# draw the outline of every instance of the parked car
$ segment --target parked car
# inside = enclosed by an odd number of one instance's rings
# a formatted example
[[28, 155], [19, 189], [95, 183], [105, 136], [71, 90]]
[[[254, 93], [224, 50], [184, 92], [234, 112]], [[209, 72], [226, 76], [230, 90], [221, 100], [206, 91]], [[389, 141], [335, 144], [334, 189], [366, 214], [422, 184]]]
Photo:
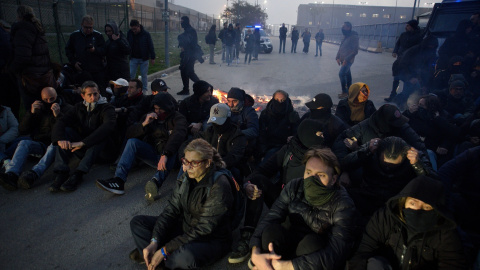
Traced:
[[[270, 53], [273, 51], [273, 47], [270, 38], [266, 37], [268, 36], [264, 30], [260, 28], [260, 37], [261, 35], [260, 42], [260, 52], [266, 53]], [[245, 52], [246, 42], [244, 42], [244, 39], [246, 35], [248, 29], [252, 29], [252, 33], [255, 29], [255, 26], [247, 26], [242, 30], [241, 39], [241, 52], [243, 53]]]

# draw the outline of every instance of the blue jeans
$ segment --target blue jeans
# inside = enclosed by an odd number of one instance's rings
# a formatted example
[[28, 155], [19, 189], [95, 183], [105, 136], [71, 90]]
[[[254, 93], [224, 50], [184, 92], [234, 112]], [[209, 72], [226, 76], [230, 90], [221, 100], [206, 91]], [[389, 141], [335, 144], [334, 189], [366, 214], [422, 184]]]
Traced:
[[342, 93], [348, 93], [348, 90], [352, 83], [352, 81], [351, 70], [350, 70], [352, 63], [346, 62], [348, 63], [344, 66], [342, 65], [339, 72], [339, 76], [341, 84], [342, 89]]
[[232, 62], [232, 61], [234, 57], [234, 47], [233, 45], [231, 46], [226, 46], [226, 60], [227, 64], [233, 63]]
[[285, 53], [285, 48], [286, 38], [280, 38], [280, 42], [279, 51], [280, 54], [282, 50], [282, 45], [283, 47], [283, 53]]
[[38, 142], [31, 140], [22, 140], [18, 145], [12, 159], [6, 167], [6, 172], [12, 172], [18, 176], [21, 172], [25, 161], [28, 155], [42, 155], [42, 157], [38, 163], [32, 168], [38, 176], [42, 176], [43, 174], [53, 162], [55, 157], [55, 149], [56, 147], [51, 144], [47, 148], [44, 143]]
[[137, 58], [131, 58], [130, 61], [130, 77], [131, 79], [135, 78], [136, 72], [137, 72], [137, 68], [140, 67], [140, 71], [141, 79], [143, 85], [143, 89], [142, 90], [146, 91], [148, 83], [147, 76], [149, 64], [149, 60], [145, 60]]
[[[128, 173], [130, 169], [136, 158], [140, 159], [142, 161], [153, 168], [157, 168], [158, 163], [160, 159], [161, 155], [158, 154], [154, 147], [147, 143], [141, 140], [134, 138], [130, 138], [127, 142], [123, 152], [118, 163], [115, 173], [115, 177], [118, 177], [125, 181], [126, 181]], [[166, 166], [168, 170], [164, 171], [157, 171], [154, 177], [158, 181], [161, 186], [168, 176], [169, 171], [173, 168], [175, 161], [175, 156], [173, 156], [168, 158]]]
[[323, 42], [316, 42], [316, 55], [319, 55], [319, 50], [320, 52], [320, 57], [322, 54], [322, 46]]

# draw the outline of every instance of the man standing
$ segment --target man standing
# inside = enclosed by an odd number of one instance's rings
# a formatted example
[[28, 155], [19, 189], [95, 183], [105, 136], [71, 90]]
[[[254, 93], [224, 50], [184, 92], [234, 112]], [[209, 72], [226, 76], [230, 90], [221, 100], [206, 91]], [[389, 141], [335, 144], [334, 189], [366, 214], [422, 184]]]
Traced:
[[337, 65], [341, 66], [339, 74], [341, 85], [342, 92], [338, 96], [339, 99], [343, 99], [348, 97], [348, 90], [352, 82], [351, 70], [350, 69], [354, 61], [355, 57], [358, 53], [359, 45], [359, 40], [357, 32], [352, 31], [352, 24], [349, 22], [344, 22], [342, 29], [342, 31], [344, 38], [340, 45], [339, 50], [336, 56]]
[[235, 30], [234, 32], [233, 25], [231, 24], [229, 24], [228, 28], [224, 35], [225, 44], [226, 50], [226, 58], [227, 66], [230, 66], [234, 57], [234, 51], [233, 51], [235, 43], [236, 35]]
[[82, 73], [86, 77], [96, 82], [102, 95], [106, 96], [106, 86], [103, 62], [106, 53], [105, 50], [105, 41], [103, 35], [99, 32], [93, 29], [94, 23], [93, 16], [87, 15], [83, 17], [80, 30], [74, 31], [70, 36], [65, 49], [69, 61], [75, 68], [77, 72]]
[[258, 54], [260, 50], [261, 43], [261, 39], [260, 30], [259, 28], [255, 28], [254, 33], [255, 41], [254, 52], [254, 56], [253, 60], [258, 60]]
[[304, 32], [302, 34], [303, 41], [304, 45], [303, 52], [306, 54], [308, 54], [310, 41], [311, 37], [311, 34], [308, 28], [306, 28]]
[[240, 44], [241, 38], [241, 34], [240, 23], [236, 23], [235, 30], [235, 51], [236, 63], [238, 66], [239, 62]]
[[189, 95], [189, 82], [190, 78], [193, 82], [197, 82], [199, 79], [194, 70], [194, 65], [196, 60], [195, 51], [198, 45], [198, 42], [196, 30], [191, 26], [189, 21], [189, 17], [183, 16], [181, 19], [181, 25], [184, 30], [184, 32], [177, 37], [181, 50], [180, 59], [181, 57], [180, 66], [181, 75], [183, 86], [183, 90], [177, 93], [179, 95]]
[[151, 66], [155, 64], [155, 53], [152, 39], [150, 33], [143, 28], [139, 21], [134, 19], [130, 21], [130, 29], [127, 34], [127, 39], [129, 43], [131, 48], [130, 69], [130, 78], [134, 79], [137, 72], [137, 68], [140, 67], [140, 73], [143, 86], [143, 92], [147, 91], [148, 80], [147, 78], [149, 63], [149, 58]]
[[227, 30], [228, 24], [226, 21], [223, 25], [223, 29], [221, 30], [220, 31], [218, 37], [222, 42], [222, 61], [224, 64], [225, 60], [226, 52], [225, 41], [224, 37]]
[[322, 44], [325, 37], [323, 31], [323, 29], [319, 29], [315, 36], [316, 44], [316, 53], [315, 57], [317, 57], [319, 54], [320, 51], [320, 56], [322, 56]]
[[282, 49], [282, 44], [283, 46], [283, 53], [285, 53], [285, 46], [286, 42], [287, 28], [286, 28], [284, 23], [282, 23], [282, 28], [281, 26], [279, 30], [280, 34], [280, 40], [279, 53], [281, 53]]
[[293, 29], [291, 35], [292, 46], [291, 49], [291, 53], [296, 53], [296, 49], [299, 37], [299, 33], [295, 26]]
[[[84, 101], [77, 104], [62, 117], [58, 119], [52, 131], [52, 143], [57, 145], [54, 167], [54, 171], [56, 174], [55, 180], [49, 189], [51, 192], [64, 191], [75, 191], [78, 185], [82, 180], [83, 175], [87, 173], [97, 157], [103, 149], [115, 127], [116, 121], [115, 109], [112, 105], [108, 103], [105, 97], [101, 97], [99, 93], [97, 84], [92, 81], [86, 81], [82, 86], [81, 95]], [[69, 161], [71, 154], [75, 154], [81, 159], [79, 164], [72, 175], [70, 175]]]
[[418, 26], [418, 21], [414, 20], [409, 20], [405, 26], [405, 31], [401, 34], [396, 43], [392, 55], [396, 59], [392, 66], [392, 74], [394, 78], [393, 83], [392, 90], [389, 98], [383, 99], [388, 102], [391, 102], [397, 94], [397, 89], [399, 85], [400, 79], [400, 71], [399, 65], [404, 52], [408, 49], [418, 44], [422, 41], [422, 35], [419, 27]]

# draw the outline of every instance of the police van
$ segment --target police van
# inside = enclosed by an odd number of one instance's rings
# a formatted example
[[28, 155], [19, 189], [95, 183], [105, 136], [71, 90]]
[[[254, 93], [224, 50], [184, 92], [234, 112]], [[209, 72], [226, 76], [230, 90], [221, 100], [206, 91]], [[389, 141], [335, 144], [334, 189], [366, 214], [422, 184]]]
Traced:
[[267, 53], [271, 53], [273, 51], [273, 47], [270, 38], [268, 38], [266, 32], [258, 25], [254, 26], [247, 26], [242, 30], [241, 37], [241, 52], [244, 53], [245, 51], [246, 45], [246, 41], [245, 43], [244, 39], [249, 28], [253, 33], [255, 30], [255, 28], [260, 29], [260, 50], [259, 52]]

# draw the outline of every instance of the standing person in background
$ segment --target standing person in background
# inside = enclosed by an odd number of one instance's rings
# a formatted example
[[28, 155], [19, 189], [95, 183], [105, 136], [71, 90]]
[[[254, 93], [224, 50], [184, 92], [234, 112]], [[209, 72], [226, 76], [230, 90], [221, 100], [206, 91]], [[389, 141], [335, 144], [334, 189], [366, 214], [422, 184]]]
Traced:
[[293, 29], [291, 35], [292, 46], [291, 49], [291, 53], [296, 53], [296, 50], [299, 37], [299, 33], [295, 26]]
[[235, 51], [236, 63], [238, 66], [239, 62], [239, 56], [241, 45], [240, 46], [241, 38], [241, 34], [240, 23], [236, 23], [235, 29]]
[[138, 20], [134, 19], [130, 21], [130, 29], [127, 34], [127, 38], [131, 48], [130, 69], [130, 78], [134, 79], [136, 76], [138, 66], [140, 69], [141, 80], [143, 85], [143, 91], [146, 92], [147, 91], [148, 79], [147, 77], [149, 64], [149, 58], [151, 66], [155, 64], [155, 53], [153, 43], [151, 36], [149, 32], [145, 30]]
[[286, 42], [287, 28], [286, 28], [284, 23], [282, 23], [282, 28], [281, 26], [279, 30], [280, 34], [280, 37], [279, 35], [280, 40], [279, 53], [281, 53], [282, 49], [282, 44], [283, 46], [283, 53], [285, 53], [285, 46]]
[[181, 49], [180, 60], [180, 68], [183, 87], [182, 91], [178, 92], [177, 95], [189, 95], [189, 81], [190, 79], [194, 82], [200, 81], [198, 77], [195, 73], [194, 68], [195, 61], [197, 60], [195, 51], [196, 52], [198, 44], [197, 32], [190, 24], [189, 17], [183, 16], [181, 19], [181, 25], [184, 30], [184, 33], [180, 34], [177, 38], [179, 42], [179, 46]]
[[260, 36], [260, 30], [259, 28], [255, 28], [254, 33], [255, 40], [254, 53], [254, 59], [252, 60], [258, 60], [258, 55], [260, 48], [260, 41], [261, 43]]
[[234, 57], [234, 48], [236, 36], [236, 34], [233, 28], [233, 24], [229, 24], [227, 29], [224, 34], [225, 45], [226, 51], [226, 61], [228, 66], [231, 64]]
[[341, 84], [341, 88], [342, 92], [338, 96], [338, 98], [343, 99], [348, 97], [348, 90], [352, 83], [352, 79], [351, 72], [350, 68], [354, 61], [355, 57], [358, 53], [359, 45], [359, 40], [357, 32], [352, 31], [352, 24], [349, 22], [344, 22], [342, 29], [342, 31], [344, 38], [341, 43], [336, 58], [337, 64], [341, 67], [339, 73], [340, 80]]
[[225, 61], [226, 49], [225, 45], [225, 41], [224, 36], [226, 31], [227, 31], [228, 24], [226, 21], [223, 25], [223, 29], [221, 30], [220, 31], [218, 37], [222, 42], [222, 63], [226, 62]]
[[11, 26], [5, 20], [0, 20], [0, 80], [2, 83], [2, 88], [7, 90], [0, 91], [0, 99], [4, 105], [10, 107], [12, 112], [18, 120], [19, 116], [20, 104], [20, 95], [18, 91], [17, 85], [17, 81], [14, 73], [9, 70], [7, 64], [9, 64], [12, 58], [13, 52], [12, 44], [10, 34]]
[[323, 29], [319, 29], [319, 30], [315, 36], [316, 44], [316, 53], [315, 57], [317, 57], [319, 54], [320, 51], [320, 56], [322, 56], [322, 47], [323, 41], [325, 37], [323, 31]]
[[214, 61], [214, 52], [217, 39], [216, 32], [216, 25], [212, 25], [208, 33], [205, 37], [206, 44], [210, 45], [209, 46], [210, 52], [210, 58], [209, 64], [216, 64]]
[[245, 37], [244, 40], [246, 42], [245, 51], [245, 59], [244, 64], [246, 64], [247, 62], [247, 58], [248, 56], [248, 64], [250, 64], [252, 56], [252, 52], [254, 51], [255, 42], [255, 38], [251, 30], [252, 29], [248, 29]]
[[308, 54], [310, 41], [311, 37], [311, 34], [308, 28], [306, 28], [304, 32], [303, 31], [302, 36], [304, 44], [303, 52], [306, 54]]
[[119, 78], [130, 78], [130, 73], [128, 56], [131, 52], [131, 48], [124, 34], [119, 30], [117, 25], [115, 21], [109, 21], [105, 26], [105, 33], [108, 38], [105, 45], [106, 50], [107, 68], [107, 81], [116, 80]]

